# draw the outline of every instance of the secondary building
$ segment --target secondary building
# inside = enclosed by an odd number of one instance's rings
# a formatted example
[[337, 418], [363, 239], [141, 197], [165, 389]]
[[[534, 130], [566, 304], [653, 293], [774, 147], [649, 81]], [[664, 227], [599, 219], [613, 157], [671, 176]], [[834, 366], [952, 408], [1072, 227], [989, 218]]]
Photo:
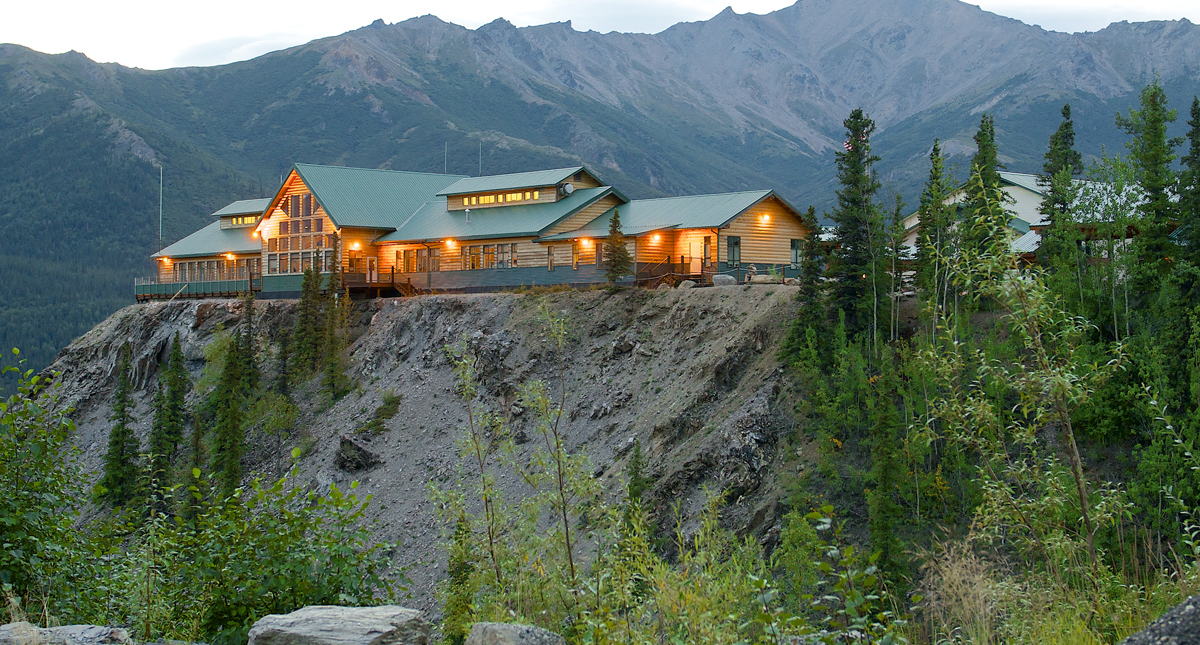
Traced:
[[252, 290], [264, 297], [293, 297], [299, 294], [303, 273], [311, 268], [327, 274], [338, 264], [351, 291], [368, 295], [405, 295], [441, 291], [478, 291], [537, 285], [586, 285], [604, 282], [603, 247], [611, 218], [619, 213], [624, 241], [635, 263], [624, 283], [645, 284], [668, 279], [708, 281], [719, 272], [740, 277], [748, 264], [789, 277], [799, 271], [801, 240], [808, 235], [796, 210], [772, 190], [632, 201], [583, 166], [480, 177], [296, 164], [273, 197], [235, 202], [214, 214], [219, 220], [155, 254], [159, 275], [134, 285], [137, 299], [224, 296]]

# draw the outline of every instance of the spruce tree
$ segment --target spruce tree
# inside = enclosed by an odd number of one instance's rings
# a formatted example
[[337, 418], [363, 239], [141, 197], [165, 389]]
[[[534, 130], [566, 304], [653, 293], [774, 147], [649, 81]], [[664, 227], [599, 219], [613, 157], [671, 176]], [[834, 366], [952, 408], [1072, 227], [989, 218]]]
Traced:
[[242, 426], [243, 420], [243, 400], [241, 370], [242, 362], [239, 358], [240, 348], [238, 343], [234, 342], [229, 345], [218, 387], [214, 390], [216, 418], [211, 469], [216, 475], [218, 488], [222, 497], [229, 497], [241, 483], [242, 473], [240, 461], [245, 449], [245, 440]]
[[242, 298], [243, 311], [242, 330], [238, 340], [241, 375], [242, 381], [242, 390], [245, 396], [254, 397], [260, 386], [261, 374], [257, 362], [257, 353], [254, 338], [255, 328], [254, 305], [255, 301], [253, 292], [246, 292]]
[[204, 446], [203, 426], [198, 415], [193, 420], [193, 428], [189, 438], [190, 450], [188, 472], [183, 479], [190, 484], [182, 498], [181, 507], [179, 511], [181, 517], [190, 521], [195, 519], [200, 500], [204, 495], [205, 480], [202, 475], [207, 459]]
[[1050, 137], [1048, 149], [1044, 156], [1045, 161], [1037, 182], [1044, 188], [1044, 198], [1038, 209], [1045, 220], [1053, 224], [1056, 220], [1065, 216], [1073, 204], [1074, 192], [1070, 181], [1054, 183], [1054, 177], [1065, 171], [1070, 178], [1081, 174], [1083, 164], [1082, 155], [1074, 149], [1074, 131], [1070, 105], [1066, 103], [1062, 109], [1063, 121], [1055, 132]]
[[901, 422], [898, 412], [898, 386], [893, 357], [890, 349], [885, 351], [881, 374], [877, 376], [873, 395], [868, 399], [871, 466], [870, 475], [874, 485], [868, 495], [869, 525], [871, 549], [880, 553], [876, 564], [894, 580], [901, 580], [902, 544], [896, 533], [902, 516], [901, 508], [896, 499], [898, 485], [904, 477], [904, 470], [897, 454]]
[[805, 232], [803, 243], [796, 299], [799, 305], [799, 310], [789, 329], [787, 337], [781, 347], [780, 356], [784, 362], [793, 362], [799, 359], [809, 343], [809, 330], [819, 328], [825, 319], [825, 313], [821, 299], [821, 280], [823, 273], [822, 260], [823, 256], [820, 239], [821, 230], [816, 215], [815, 207], [810, 205], [806, 212], [801, 214], [801, 222]]
[[1075, 141], [1075, 136], [1070, 104], [1064, 104], [1061, 112], [1063, 120], [1058, 129], [1051, 135], [1048, 150], [1044, 155], [1045, 160], [1040, 178], [1048, 182], [1050, 178], [1057, 174], [1065, 168], [1070, 168], [1072, 176], [1077, 176], [1081, 174], [1083, 165], [1082, 155], [1074, 149]]
[[604, 242], [604, 255], [603, 264], [609, 287], [613, 288], [618, 280], [632, 272], [633, 261], [625, 244], [620, 218], [619, 209], [614, 209], [613, 215], [610, 220], [609, 225], [608, 235]]
[[322, 276], [314, 268], [304, 271], [301, 293], [292, 345], [291, 368], [296, 371], [293, 380], [297, 381], [309, 375], [319, 364], [322, 344], [324, 340], [324, 326], [321, 313], [321, 308], [324, 301], [321, 295], [321, 286]]
[[100, 501], [112, 507], [122, 506], [137, 497], [139, 490], [138, 481], [140, 473], [138, 463], [139, 443], [134, 433], [132, 389], [130, 378], [130, 350], [122, 347], [118, 374], [118, 384], [114, 397], [110, 419], [114, 424], [110, 432], [98, 497]]
[[1179, 183], [1179, 224], [1183, 238], [1187, 245], [1186, 255], [1194, 265], [1200, 265], [1200, 97], [1194, 96], [1190, 111], [1190, 119], [1186, 122], [1190, 127], [1187, 134], [1188, 146], [1188, 153], [1181, 158], [1183, 166]]
[[955, 207], [947, 202], [953, 192], [950, 178], [945, 168], [945, 159], [941, 152], [939, 140], [935, 140], [930, 155], [930, 173], [921, 195], [918, 211], [916, 270], [917, 287], [936, 302], [942, 286], [940, 275], [945, 270], [941, 260], [948, 256]]
[[964, 224], [961, 238], [963, 247], [978, 252], [989, 245], [991, 241], [990, 237], [994, 232], [991, 227], [978, 225], [972, 218], [977, 214], [988, 212], [987, 199], [990, 194], [999, 194], [1001, 182], [999, 171], [1003, 166], [999, 164], [993, 117], [985, 113], [981, 118], [979, 128], [974, 138], [977, 145], [977, 151], [972, 160], [971, 173], [973, 179], [977, 174], [980, 181], [969, 181], [965, 187], [964, 210]]
[[182, 438], [187, 410], [185, 400], [190, 384], [178, 332], [173, 338], [166, 374], [166, 397], [169, 413], [166, 438], [173, 447], [177, 447]]
[[853, 333], [865, 332], [872, 323], [878, 296], [878, 262], [884, 242], [882, 219], [874, 198], [880, 186], [869, 166], [881, 158], [871, 154], [870, 137], [875, 128], [874, 122], [860, 109], [855, 109], [843, 123], [847, 133], [844, 150], [836, 152], [840, 188], [837, 192], [837, 206], [831, 216], [836, 225], [836, 248], [831, 269], [830, 307], [845, 312], [848, 329]]
[[280, 333], [279, 344], [279, 349], [277, 357], [277, 374], [274, 383], [273, 390], [278, 394], [285, 397], [290, 397], [289, 378], [289, 362], [291, 355], [292, 347], [290, 330], [285, 329]]
[[185, 419], [185, 399], [188, 380], [178, 334], [174, 338], [167, 365], [160, 380], [154, 403], [154, 417], [148, 443], [151, 457], [150, 477], [155, 490], [159, 491], [170, 487], [174, 460], [182, 436]]
[[1176, 181], [1171, 165], [1176, 156], [1173, 151], [1181, 141], [1167, 138], [1167, 126], [1177, 118], [1177, 111], [1169, 109], [1165, 92], [1157, 79], [1143, 89], [1139, 98], [1139, 110], [1129, 108], [1128, 115], [1116, 114], [1116, 124], [1132, 137], [1126, 145], [1135, 168], [1138, 181], [1145, 197], [1139, 209], [1141, 216], [1136, 243], [1139, 269], [1138, 288], [1142, 291], [1149, 291], [1155, 288], [1158, 278], [1167, 271], [1167, 259], [1174, 254], [1175, 249], [1168, 236], [1168, 224], [1177, 218], [1177, 205], [1171, 200]]
[[170, 477], [171, 467], [170, 463], [172, 448], [166, 440], [168, 408], [165, 386], [160, 380], [152, 404], [153, 413], [151, 430], [148, 438], [150, 462], [150, 478], [152, 493], [156, 494], [161, 491], [171, 486]]

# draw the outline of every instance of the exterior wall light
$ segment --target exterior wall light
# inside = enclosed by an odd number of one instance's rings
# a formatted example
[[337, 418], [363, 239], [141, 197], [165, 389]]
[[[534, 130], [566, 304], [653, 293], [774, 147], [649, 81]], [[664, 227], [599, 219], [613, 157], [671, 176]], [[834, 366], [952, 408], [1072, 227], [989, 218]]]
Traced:
[[453, 248], [455, 245], [455, 243], [453, 239], [449, 239], [445, 241], [446, 246], [449, 248]]
[[588, 238], [582, 238], [581, 242], [584, 247], [586, 247], [590, 246], [591, 242]]
[[653, 235], [652, 240], [654, 242], [659, 242], [661, 238], [662, 237], [658, 234], [654, 234], [656, 235]]
[[359, 250], [360, 248], [360, 244], [359, 242], [356, 242], [352, 243], [351, 248], [353, 250]]
[[226, 259], [231, 260], [235, 259], [234, 258], [234, 256], [232, 253], [229, 253], [225, 254]]
[[254, 238], [258, 238], [259, 236], [259, 235], [258, 231], [254, 231], [252, 234], [253, 239]]
[[762, 222], [767, 223], [769, 223], [770, 219], [770, 215], [768, 214], [763, 214], [761, 218]]

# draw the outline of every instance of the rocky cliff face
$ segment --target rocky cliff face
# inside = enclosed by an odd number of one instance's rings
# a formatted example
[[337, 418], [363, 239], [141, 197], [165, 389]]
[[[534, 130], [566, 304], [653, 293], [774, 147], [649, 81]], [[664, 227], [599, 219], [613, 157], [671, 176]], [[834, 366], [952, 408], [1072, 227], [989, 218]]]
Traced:
[[[330, 407], [309, 386], [295, 393], [303, 415], [282, 441], [251, 430], [246, 466], [256, 475], [271, 476], [293, 447], [303, 443], [308, 451], [300, 462], [302, 481], [314, 487], [359, 480], [358, 494], [374, 495], [371, 513], [382, 521], [380, 539], [401, 541], [396, 562], [409, 568], [419, 606], [432, 606], [431, 586], [444, 575], [445, 559], [437, 546], [445, 531], [434, 514], [426, 487], [432, 482], [452, 486], [461, 467], [469, 474], [470, 466], [458, 459], [455, 443], [467, 419], [444, 348], [464, 338], [477, 360], [482, 405], [506, 415], [518, 440], [518, 459], [526, 459], [535, 444], [528, 418], [515, 399], [516, 387], [532, 379], [546, 380], [557, 395], [557, 359], [547, 341], [540, 314], [543, 307], [568, 320], [572, 338], [566, 357], [566, 422], [570, 450], [587, 453], [611, 500], [624, 495], [624, 468], [634, 439], [642, 444], [653, 483], [649, 503], [668, 526], [676, 503], [689, 521], [702, 509], [708, 491], [729, 490], [725, 521], [740, 532], [770, 542], [778, 529], [780, 482], [785, 460], [776, 448], [792, 427], [786, 386], [773, 354], [794, 311], [793, 289], [779, 285], [666, 291], [572, 292], [540, 296], [491, 294], [366, 301], [355, 310], [354, 341], [347, 351], [357, 390]], [[179, 332], [194, 377], [204, 368], [204, 349], [219, 328], [237, 328], [242, 304], [236, 300], [135, 305], [122, 310], [68, 347], [53, 365], [77, 425], [77, 440], [89, 465], [97, 469], [106, 443], [117, 348], [127, 341], [133, 346], [139, 436], [144, 440], [150, 424], [149, 402], [172, 337]], [[278, 331], [293, 323], [295, 302], [271, 301], [256, 304], [263, 367], [271, 371]], [[398, 412], [378, 434], [361, 433], [385, 393], [401, 396]], [[511, 472], [500, 471], [499, 480], [507, 499], [519, 499], [531, 491]], [[339, 448], [348, 439], [372, 455], [364, 461], [339, 459]]]

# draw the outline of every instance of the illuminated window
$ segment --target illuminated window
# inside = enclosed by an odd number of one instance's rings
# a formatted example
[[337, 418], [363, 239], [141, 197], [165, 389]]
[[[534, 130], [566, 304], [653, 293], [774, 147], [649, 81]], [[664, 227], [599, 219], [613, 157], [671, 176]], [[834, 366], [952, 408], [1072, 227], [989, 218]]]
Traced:
[[526, 200], [528, 200], [531, 198], [531, 194], [528, 192], [526, 192], [524, 196], [525, 201]]
[[534, 200], [538, 200], [539, 198], [539, 191], [535, 191], [534, 190], [532, 199]]

